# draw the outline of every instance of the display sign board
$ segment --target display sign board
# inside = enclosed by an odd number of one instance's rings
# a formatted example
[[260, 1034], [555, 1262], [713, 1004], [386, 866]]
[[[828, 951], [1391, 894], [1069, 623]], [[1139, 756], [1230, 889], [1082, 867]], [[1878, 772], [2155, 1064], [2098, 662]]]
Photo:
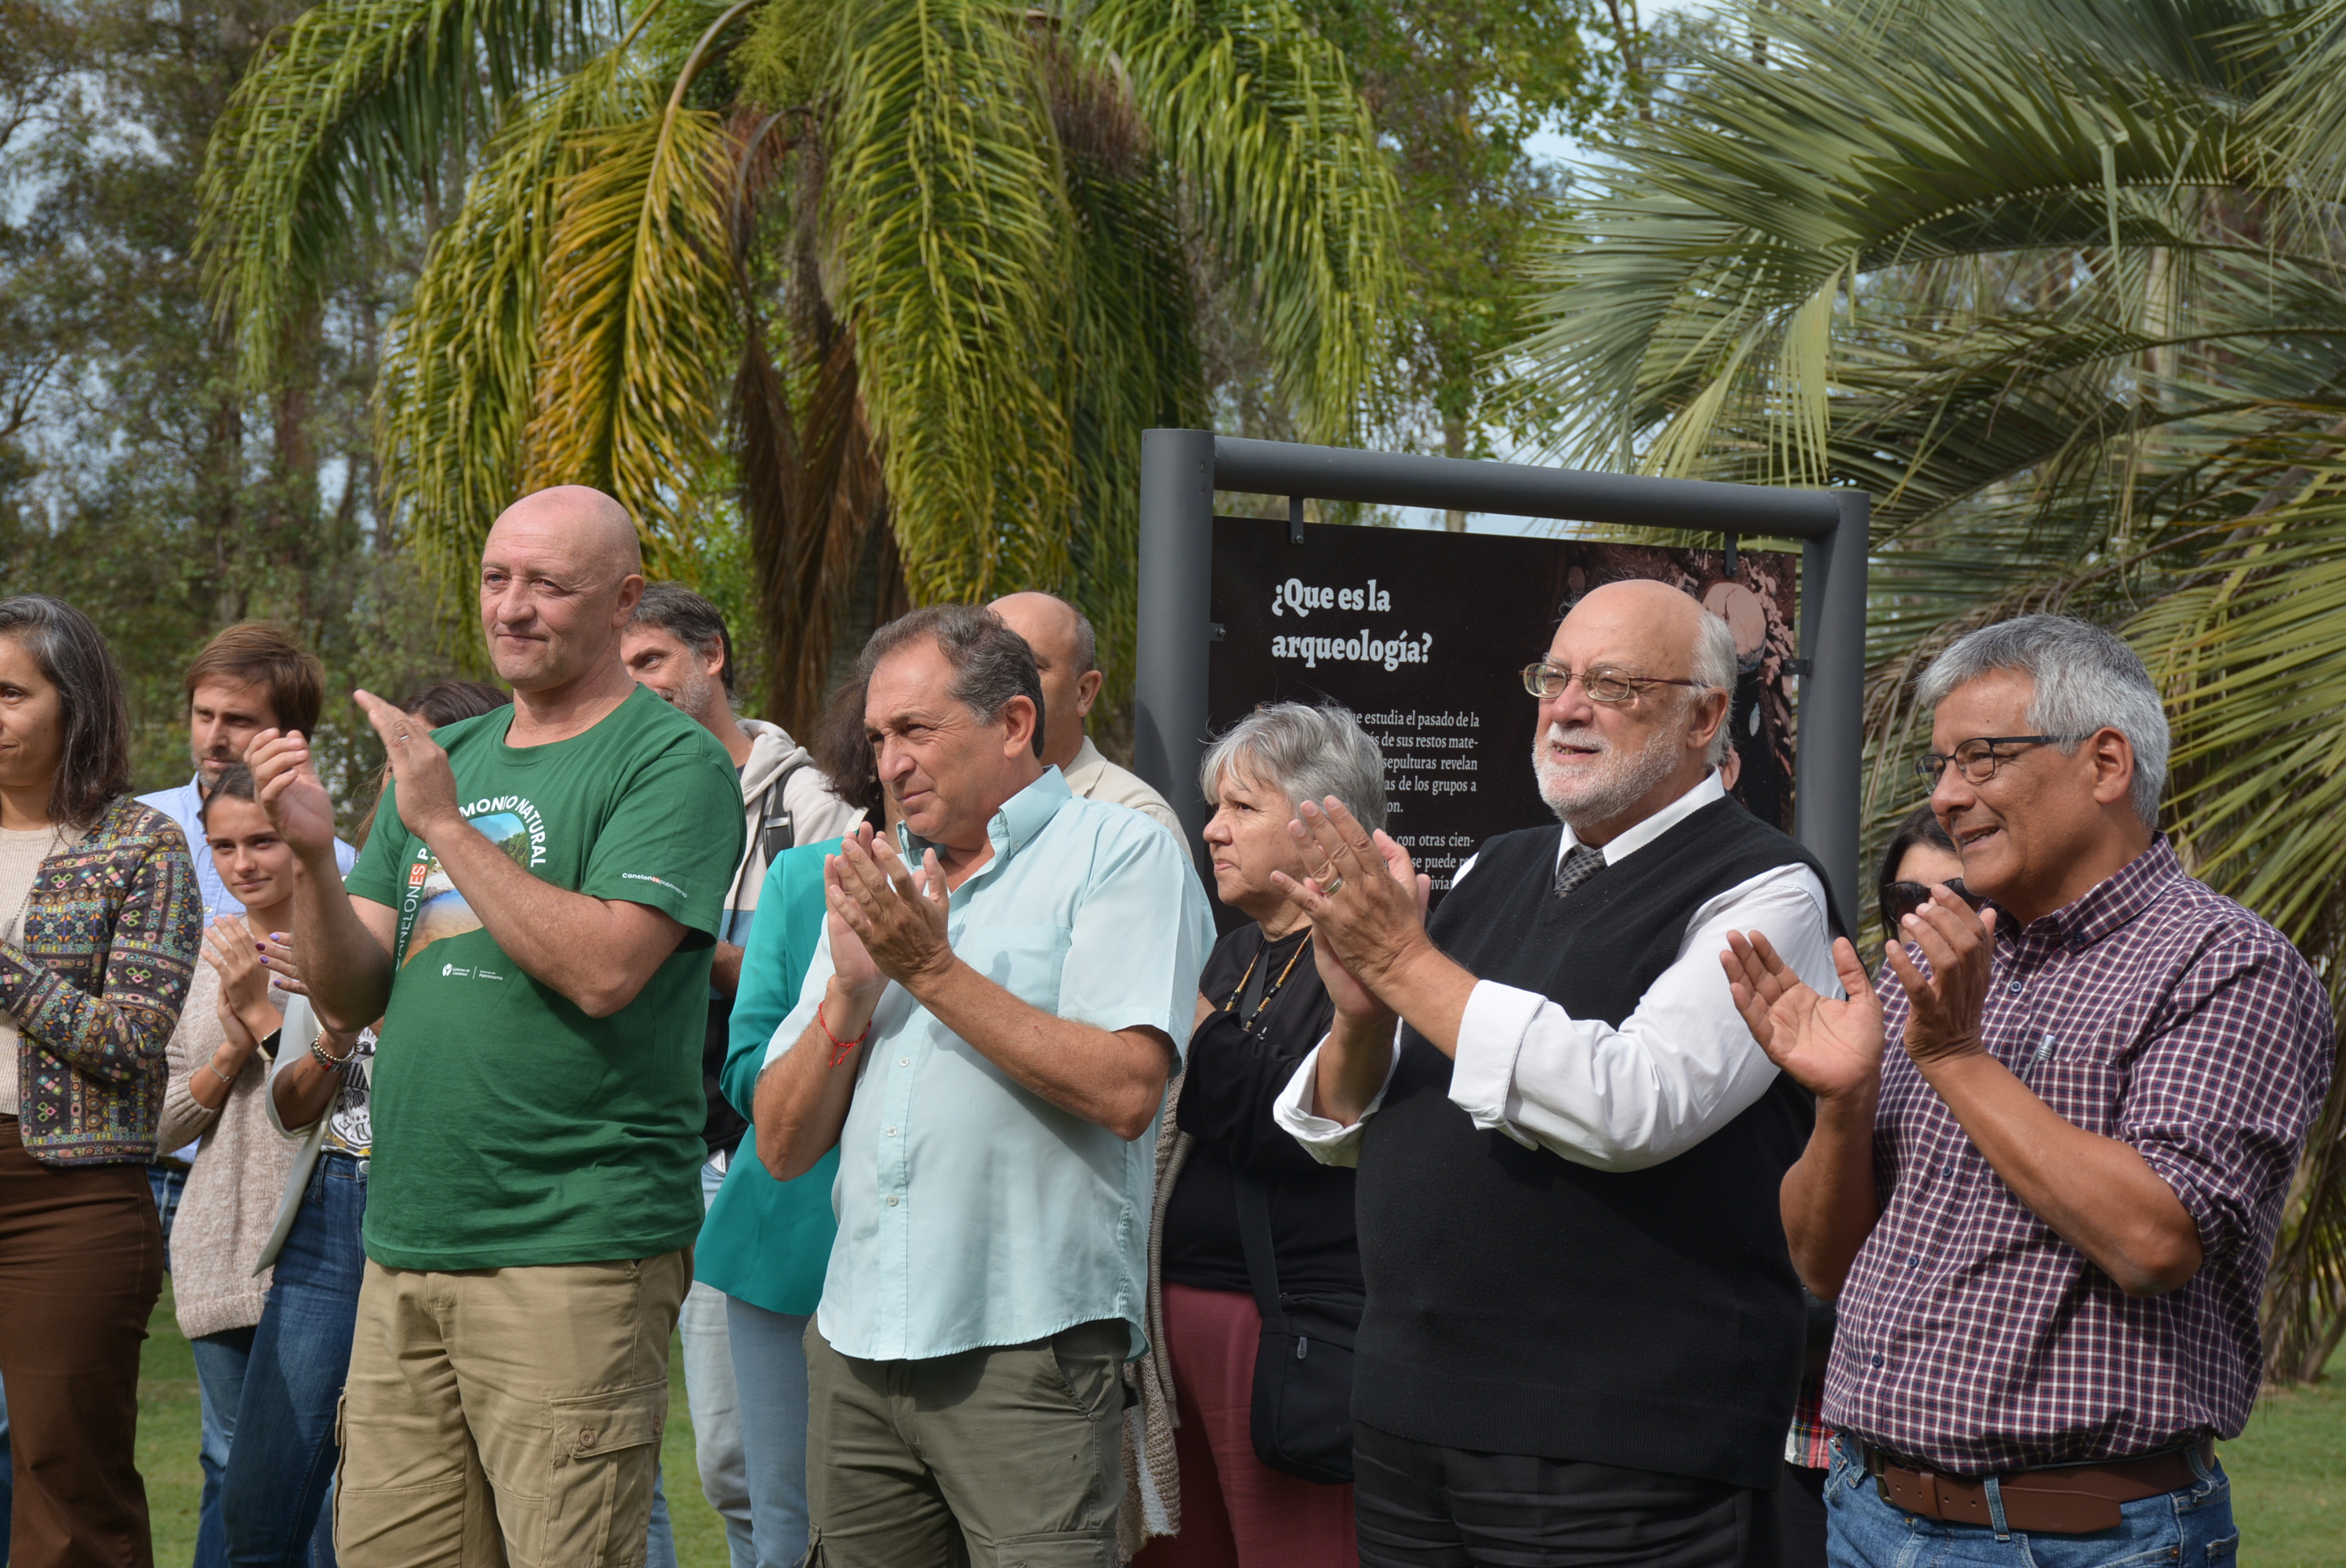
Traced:
[[1798, 560], [1789, 554], [1739, 552], [1731, 575], [1724, 552], [1338, 525], [1303, 525], [1298, 544], [1288, 522], [1218, 516], [1213, 523], [1210, 617], [1221, 629], [1210, 653], [1207, 704], [1215, 734], [1267, 701], [1336, 702], [1351, 709], [1383, 749], [1390, 830], [1433, 879], [1437, 899], [1461, 861], [1493, 834], [1555, 820], [1537, 793], [1531, 759], [1538, 703], [1523, 687], [1521, 669], [1544, 655], [1563, 613], [1586, 590], [1618, 578], [1652, 578], [1684, 586], [1726, 619], [1735, 634], [1740, 672], [1730, 724], [1740, 769], [1735, 792], [1756, 815], [1791, 830], [1791, 695]]

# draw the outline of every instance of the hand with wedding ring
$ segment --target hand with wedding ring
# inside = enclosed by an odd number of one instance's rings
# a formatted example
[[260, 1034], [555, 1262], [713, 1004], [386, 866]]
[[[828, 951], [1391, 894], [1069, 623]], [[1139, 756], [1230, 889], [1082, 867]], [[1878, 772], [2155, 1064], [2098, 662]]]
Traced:
[[383, 744], [392, 769], [399, 820], [415, 838], [430, 842], [434, 832], [464, 820], [458, 801], [455, 782], [446, 753], [431, 738], [431, 727], [391, 703], [362, 689], [353, 692], [353, 697]]
[[1302, 801], [1289, 827], [1309, 873], [1300, 883], [1280, 871], [1272, 872], [1273, 883], [1308, 915], [1320, 942], [1367, 990], [1387, 1003], [1386, 983], [1410, 958], [1433, 950], [1423, 926], [1430, 898], [1430, 879], [1416, 872], [1408, 853], [1385, 832], [1367, 830], [1340, 799], [1330, 795], [1322, 806]]

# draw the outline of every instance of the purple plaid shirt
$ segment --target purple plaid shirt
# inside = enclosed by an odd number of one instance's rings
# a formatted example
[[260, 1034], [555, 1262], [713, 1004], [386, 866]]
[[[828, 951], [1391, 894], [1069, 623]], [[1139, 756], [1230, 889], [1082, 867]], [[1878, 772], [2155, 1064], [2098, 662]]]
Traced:
[[2322, 988], [2296, 950], [2267, 923], [2187, 875], [2164, 839], [2073, 904], [2015, 932], [1998, 928], [1984, 1030], [1985, 1046], [2069, 1123], [2131, 1145], [2173, 1189], [2196, 1223], [2206, 1260], [2186, 1287], [2156, 1298], [2132, 1298], [2021, 1203], [1990, 1167], [1902, 1050], [1908, 1004], [1886, 965], [1881, 982], [1889, 1036], [1875, 1133], [1875, 1172], [1886, 1203], [1841, 1293], [1823, 1412], [1829, 1425], [1950, 1473], [1972, 1474], [2144, 1454], [2202, 1436], [2239, 1433], [2260, 1381], [2258, 1304], [2283, 1202], [2307, 1127], [2325, 1095], [2332, 1062], [2332, 1022]]

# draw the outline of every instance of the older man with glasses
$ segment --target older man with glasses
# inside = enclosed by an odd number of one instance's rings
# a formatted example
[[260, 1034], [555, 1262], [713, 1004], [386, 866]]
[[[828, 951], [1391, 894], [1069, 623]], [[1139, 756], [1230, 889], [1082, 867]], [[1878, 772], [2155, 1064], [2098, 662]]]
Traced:
[[2138, 657], [2111, 633], [2064, 617], [2035, 615], [1979, 630], [1954, 643], [1924, 674], [1920, 697], [1933, 709], [1933, 750], [1921, 760], [1934, 811], [1960, 850], [1966, 899], [1944, 883], [1902, 922], [1875, 987], [1846, 942], [1835, 954], [1849, 999], [1825, 998], [1782, 963], [1768, 936], [1734, 937], [1723, 958], [1744, 1016], [1774, 1059], [1819, 1096], [1815, 1134], [1780, 1189], [1785, 1228], [1803, 1279], [1840, 1308], [1822, 1417], [1840, 1432], [1825, 1496], [1835, 1564], [1937, 1562], [2059, 1568], [2124, 1562], [2230, 1563], [2239, 1540], [2212, 1440], [2239, 1434], [2261, 1380], [2258, 1305], [2291, 1172], [2331, 1075], [2332, 1026], [2323, 989], [2301, 957], [2266, 922], [2189, 877], [2156, 826], [2169, 738], [2157, 692]]
[[1759, 927], [1811, 983], [1831, 987], [1832, 913], [1820, 868], [1798, 845], [1728, 799], [1718, 774], [1736, 667], [1729, 630], [1689, 596], [1657, 582], [1620, 582], [1581, 598], [1525, 682], [1542, 705], [1532, 766], [1559, 824], [1503, 835], [1482, 847], [1426, 924], [1405, 853], [1336, 804], [1299, 809], [1307, 882], [1281, 884], [1308, 913], [1337, 1018], [1281, 1094], [1280, 1121], [1325, 1162], [1358, 1165], [1357, 1217], [1367, 1302], [1354, 1362], [1355, 1475], [1361, 1559], [1368, 1565], [1720, 1564], [1777, 1562], [1776, 1486], [1802, 1359], [1805, 1315], [1774, 1197], [1810, 1127], [1809, 1097], [1774, 1067], [1738, 1014], [1714, 956], [1729, 929]]

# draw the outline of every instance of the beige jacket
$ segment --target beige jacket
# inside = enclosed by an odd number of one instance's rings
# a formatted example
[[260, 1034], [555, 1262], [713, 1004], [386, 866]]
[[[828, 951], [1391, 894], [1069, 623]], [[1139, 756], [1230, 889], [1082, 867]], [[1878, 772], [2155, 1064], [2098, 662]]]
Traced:
[[1138, 811], [1168, 828], [1185, 847], [1189, 843], [1173, 809], [1162, 795], [1137, 775], [1106, 759], [1086, 736], [1075, 758], [1061, 770], [1070, 791], [1078, 797], [1121, 805]]
[[1119, 1548], [1127, 1562], [1151, 1538], [1178, 1534], [1182, 1517], [1174, 1432], [1179, 1422], [1164, 1327], [1161, 1275], [1161, 1238], [1166, 1209], [1194, 1139], [1177, 1126], [1177, 1113], [1183, 1076], [1178, 1074], [1168, 1083], [1155, 1149], [1155, 1176], [1147, 1255], [1148, 1274], [1145, 1309], [1148, 1354], [1125, 1366], [1126, 1382], [1137, 1390], [1138, 1401], [1127, 1409], [1123, 1441], [1127, 1495], [1119, 1517]]
[[219, 978], [209, 963], [199, 961], [179, 1021], [167, 1046], [168, 1070], [158, 1147], [177, 1148], [200, 1135], [203, 1141], [183, 1190], [168, 1247], [178, 1323], [189, 1339], [259, 1323], [271, 1277], [256, 1266], [271, 1229], [298, 1147], [273, 1127], [266, 1105], [269, 1058], [256, 1051], [239, 1074], [220, 1111], [208, 1111], [192, 1097], [191, 1080], [211, 1059], [225, 1033], [216, 1012]]

